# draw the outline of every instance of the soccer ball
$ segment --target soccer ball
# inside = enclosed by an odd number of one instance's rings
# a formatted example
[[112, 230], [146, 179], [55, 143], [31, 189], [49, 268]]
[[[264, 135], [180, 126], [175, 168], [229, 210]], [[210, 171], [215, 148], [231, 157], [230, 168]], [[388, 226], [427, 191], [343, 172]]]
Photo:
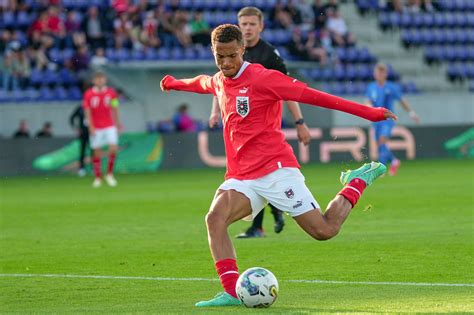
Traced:
[[246, 307], [261, 308], [265, 308], [271, 306], [277, 298], [279, 290], [278, 281], [272, 272], [264, 268], [258, 267], [247, 269], [247, 270], [241, 274], [237, 281], [236, 288], [237, 296]]

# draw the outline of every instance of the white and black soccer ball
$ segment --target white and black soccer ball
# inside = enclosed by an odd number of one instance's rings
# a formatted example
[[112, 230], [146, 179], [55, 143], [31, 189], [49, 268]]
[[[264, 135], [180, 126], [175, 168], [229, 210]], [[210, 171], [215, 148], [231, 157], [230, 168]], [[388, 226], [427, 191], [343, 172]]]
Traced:
[[236, 288], [237, 296], [246, 307], [261, 308], [265, 308], [271, 306], [275, 301], [278, 295], [279, 289], [278, 281], [272, 272], [264, 268], [258, 267], [248, 269], [241, 274], [237, 281]]

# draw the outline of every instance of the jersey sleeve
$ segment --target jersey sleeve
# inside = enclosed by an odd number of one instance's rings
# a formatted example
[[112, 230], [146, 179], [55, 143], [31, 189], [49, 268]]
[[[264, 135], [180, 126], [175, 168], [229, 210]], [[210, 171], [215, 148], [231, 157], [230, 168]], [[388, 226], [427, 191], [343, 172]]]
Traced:
[[266, 70], [259, 78], [258, 84], [256, 84], [256, 88], [258, 92], [264, 94], [271, 99], [276, 101], [281, 100], [285, 101], [289, 100], [293, 100], [295, 101], [300, 98], [300, 97], [308, 85], [298, 80], [280, 72], [275, 70]]
[[161, 85], [167, 90], [173, 90], [191, 92], [202, 94], [215, 94], [214, 79], [215, 81], [216, 76], [212, 77], [207, 75], [200, 75], [193, 78], [185, 79], [176, 79], [171, 76], [167, 75], [161, 80]]
[[110, 105], [114, 108], [117, 108], [120, 104], [117, 93], [115, 89], [111, 89], [110, 91], [111, 101]]

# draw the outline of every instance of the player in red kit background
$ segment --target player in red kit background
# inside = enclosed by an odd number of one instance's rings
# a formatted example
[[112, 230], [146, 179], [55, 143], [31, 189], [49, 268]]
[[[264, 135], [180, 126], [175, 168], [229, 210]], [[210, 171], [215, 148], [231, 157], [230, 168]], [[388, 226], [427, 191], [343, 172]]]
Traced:
[[213, 76], [201, 75], [191, 79], [178, 80], [170, 76], [165, 76], [161, 82], [162, 91], [177, 90], [216, 95], [220, 105], [224, 128], [224, 139], [227, 163], [227, 170], [224, 183], [217, 190], [206, 218], [209, 245], [224, 292], [217, 294], [212, 300], [197, 302], [198, 307], [240, 305], [235, 290], [238, 273], [235, 251], [227, 231], [229, 225], [240, 219], [252, 219], [269, 202], [291, 215], [298, 225], [311, 236], [318, 240], [327, 240], [336, 235], [365, 188], [386, 171], [386, 167], [380, 163], [374, 162], [365, 164], [358, 169], [341, 173], [341, 183], [345, 186], [329, 204], [323, 214], [319, 205], [306, 186], [296, 158], [290, 146], [286, 141], [281, 129], [282, 100], [290, 100], [322, 107], [340, 110], [373, 121], [397, 118], [393, 113], [383, 108], [372, 108], [312, 89], [305, 84], [278, 71], [269, 70], [258, 64], [253, 64], [243, 61], [244, 47], [241, 32], [237, 26], [226, 24], [216, 28], [211, 35], [212, 48], [216, 64], [220, 71]]
[[98, 72], [94, 74], [93, 81], [93, 87], [89, 88], [84, 94], [83, 107], [86, 118], [89, 124], [90, 144], [93, 151], [93, 167], [95, 178], [93, 183], [93, 187], [100, 187], [102, 183], [101, 166], [102, 147], [108, 144], [108, 161], [107, 172], [104, 178], [109, 186], [116, 186], [117, 182], [113, 174], [113, 170], [118, 149], [118, 132], [121, 128], [118, 109], [119, 103], [116, 92], [113, 88], [106, 86], [107, 80], [105, 73]]

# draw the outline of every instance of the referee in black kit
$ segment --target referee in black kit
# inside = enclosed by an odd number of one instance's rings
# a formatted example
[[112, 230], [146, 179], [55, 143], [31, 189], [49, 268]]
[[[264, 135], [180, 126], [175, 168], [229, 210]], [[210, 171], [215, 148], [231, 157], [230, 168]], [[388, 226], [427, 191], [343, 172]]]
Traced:
[[[276, 48], [264, 40], [259, 37], [264, 27], [264, 17], [262, 11], [255, 7], [244, 7], [238, 13], [238, 20], [239, 26], [243, 34], [244, 43], [246, 50], [243, 57], [245, 61], [261, 64], [268, 69], [273, 69], [288, 75], [288, 72], [283, 60], [280, 56]], [[310, 135], [309, 130], [305, 123], [298, 103], [293, 101], [287, 101], [288, 108], [294, 119], [299, 141], [307, 145], [310, 140]], [[255, 218], [251, 226], [243, 233], [236, 236], [238, 238], [264, 237], [263, 224], [264, 211], [262, 210]], [[276, 208], [270, 204], [271, 209], [275, 220], [275, 232], [280, 234], [285, 223], [284, 222], [283, 212]], [[220, 111], [218, 102], [216, 97], [214, 97], [209, 121], [209, 125], [212, 127], [218, 124], [220, 117]]]

